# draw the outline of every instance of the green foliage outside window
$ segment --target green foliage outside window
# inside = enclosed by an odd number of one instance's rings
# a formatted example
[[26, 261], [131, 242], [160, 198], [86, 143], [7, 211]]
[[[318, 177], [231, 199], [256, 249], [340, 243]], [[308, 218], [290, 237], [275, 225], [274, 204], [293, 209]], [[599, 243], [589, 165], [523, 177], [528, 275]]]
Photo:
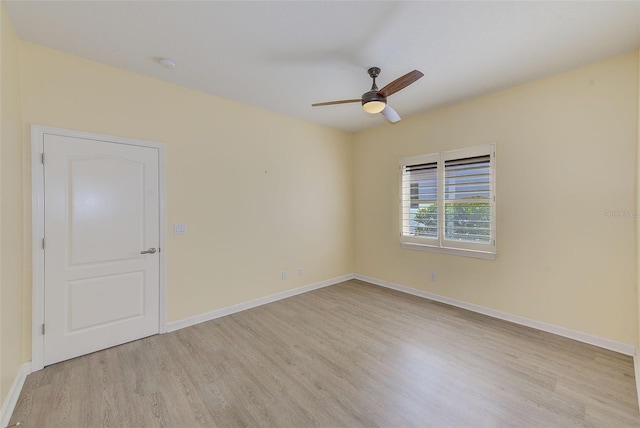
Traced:
[[[490, 202], [486, 200], [475, 202], [447, 202], [445, 205], [445, 217], [444, 221], [445, 235], [445, 239], [475, 242], [489, 242], [490, 238]], [[437, 206], [434, 204], [427, 207], [418, 209], [412, 219], [416, 224], [414, 234], [418, 236], [438, 237], [437, 220]]]

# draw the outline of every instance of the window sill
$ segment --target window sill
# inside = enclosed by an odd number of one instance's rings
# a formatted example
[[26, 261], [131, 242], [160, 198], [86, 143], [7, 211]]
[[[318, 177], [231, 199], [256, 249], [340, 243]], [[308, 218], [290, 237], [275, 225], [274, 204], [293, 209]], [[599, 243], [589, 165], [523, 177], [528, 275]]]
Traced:
[[493, 253], [478, 251], [462, 249], [444, 248], [418, 244], [413, 243], [401, 242], [402, 248], [414, 250], [434, 252], [460, 256], [492, 260], [496, 259], [497, 254]]

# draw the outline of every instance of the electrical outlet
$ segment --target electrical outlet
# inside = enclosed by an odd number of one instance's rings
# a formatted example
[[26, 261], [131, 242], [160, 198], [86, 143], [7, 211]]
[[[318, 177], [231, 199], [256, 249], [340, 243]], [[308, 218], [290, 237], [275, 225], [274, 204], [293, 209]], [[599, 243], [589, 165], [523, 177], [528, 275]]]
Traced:
[[304, 270], [303, 268], [299, 268], [298, 271], [298, 276], [300, 277], [304, 276]]
[[436, 281], [436, 276], [435, 272], [431, 272], [430, 276], [430, 280], [432, 281]]
[[282, 271], [281, 277], [282, 275], [282, 280], [286, 280], [287, 278], [287, 273], [286, 271]]

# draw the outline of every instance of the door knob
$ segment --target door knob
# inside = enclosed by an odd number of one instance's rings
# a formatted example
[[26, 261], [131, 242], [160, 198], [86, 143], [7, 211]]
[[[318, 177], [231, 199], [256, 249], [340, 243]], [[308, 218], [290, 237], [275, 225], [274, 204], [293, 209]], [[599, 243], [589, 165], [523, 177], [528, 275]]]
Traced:
[[140, 254], [152, 254], [156, 253], [156, 248], [150, 248], [147, 250], [141, 251]]

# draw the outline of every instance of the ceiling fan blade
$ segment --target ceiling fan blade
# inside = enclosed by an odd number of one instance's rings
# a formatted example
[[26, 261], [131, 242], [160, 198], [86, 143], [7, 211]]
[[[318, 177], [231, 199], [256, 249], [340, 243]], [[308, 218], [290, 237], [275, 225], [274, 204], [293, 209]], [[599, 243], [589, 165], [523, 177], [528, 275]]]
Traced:
[[312, 107], [323, 106], [341, 104], [350, 103], [361, 102], [361, 99], [350, 99], [348, 100], [343, 100], [327, 102], [318, 103], [312, 104]]
[[417, 70], [413, 70], [388, 84], [378, 91], [378, 94], [383, 97], [387, 97], [403, 89], [413, 83], [425, 75]]
[[387, 103], [385, 107], [381, 112], [381, 114], [388, 120], [392, 123], [395, 123], [401, 120], [401, 119], [397, 112], [388, 104]]

